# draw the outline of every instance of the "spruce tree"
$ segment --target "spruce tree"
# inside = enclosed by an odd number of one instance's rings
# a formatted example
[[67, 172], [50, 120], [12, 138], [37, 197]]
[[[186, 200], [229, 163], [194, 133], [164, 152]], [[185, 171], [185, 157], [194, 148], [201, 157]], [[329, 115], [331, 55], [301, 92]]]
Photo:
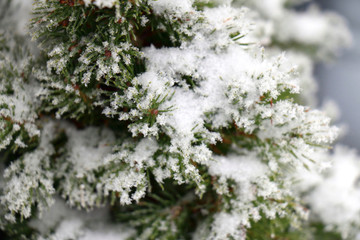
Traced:
[[[360, 172], [359, 159], [354, 151], [342, 146], [330, 150], [340, 130], [331, 124], [331, 111], [317, 109], [313, 68], [317, 62], [331, 60], [352, 40], [343, 19], [334, 13], [322, 12], [315, 6], [300, 0], [34, 0], [31, 19], [25, 32], [15, 30], [17, 5], [9, 0], [0, 2], [0, 143], [2, 176], [0, 180], [0, 225], [4, 239], [177, 239], [246, 239], [250, 240], [267, 239], [355, 239], [360, 223], [360, 187], [356, 185]], [[297, 11], [306, 4], [305, 10]]]

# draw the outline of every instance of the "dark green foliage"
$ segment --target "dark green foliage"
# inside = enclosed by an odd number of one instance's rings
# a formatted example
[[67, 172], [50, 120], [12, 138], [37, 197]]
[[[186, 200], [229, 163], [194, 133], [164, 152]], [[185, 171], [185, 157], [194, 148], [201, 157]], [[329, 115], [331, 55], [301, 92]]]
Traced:
[[14, 224], [9, 224], [5, 225], [3, 230], [2, 228], [0, 231], [0, 239], [5, 240], [35, 240], [36, 238], [36, 232], [28, 225], [28, 221], [24, 221]]
[[[49, 92], [42, 98], [43, 102], [42, 108], [46, 112], [56, 112], [64, 118], [88, 118], [98, 105], [97, 101], [107, 105], [114, 92], [121, 95], [131, 86], [132, 79], [145, 70], [143, 60], [139, 51], [143, 47], [153, 45], [157, 47], [178, 45], [182, 38], [176, 30], [176, 22], [153, 14], [146, 1], [133, 2], [122, 0], [119, 4], [120, 8], [114, 9], [104, 8], [100, 9], [93, 5], [85, 7], [83, 1], [65, 1], [49, 0], [44, 6], [38, 0], [34, 12], [35, 16], [32, 22], [33, 37], [37, 38], [48, 55], [43, 56], [55, 64], [51, 68], [48, 64], [47, 75], [44, 71], [37, 73], [38, 77]], [[115, 62], [119, 69], [116, 74], [109, 71], [99, 75], [99, 68], [111, 68]], [[118, 59], [111, 55], [117, 51]], [[56, 52], [59, 47], [65, 51]], [[148, 20], [145, 25], [143, 17]], [[120, 48], [115, 51], [112, 46]], [[105, 47], [104, 43], [111, 44]], [[127, 108], [134, 107], [123, 105]], [[161, 104], [161, 100], [155, 103]], [[176, 40], [173, 43], [170, 39]]]
[[278, 218], [272, 220], [265, 218], [263, 218], [257, 222], [252, 222], [251, 227], [247, 231], [247, 240], [267, 240], [271, 239], [278, 240], [303, 240], [305, 239], [310, 240], [310, 234], [304, 229], [297, 227], [292, 226], [291, 221], [292, 223], [291, 215], [290, 217]]
[[[191, 239], [193, 231], [198, 227], [198, 223], [203, 221], [205, 218], [210, 216], [217, 211], [216, 206], [220, 205], [221, 201], [215, 193], [210, 191], [201, 199], [196, 196], [192, 186], [184, 185], [179, 185], [175, 184], [170, 181], [166, 181], [162, 186], [153, 181], [151, 192], [142, 200], [139, 203], [127, 206], [126, 207], [117, 205], [112, 208], [111, 212], [115, 221], [117, 221], [129, 224], [137, 229], [138, 236], [153, 240], [158, 239], [170, 240]], [[131, 239], [137, 239], [136, 237]]]
[[342, 239], [341, 235], [338, 233], [331, 231], [326, 230], [324, 224], [320, 223], [314, 223], [310, 225], [311, 230], [312, 228], [313, 236], [314, 236], [313, 239], [318, 240], [337, 240]]

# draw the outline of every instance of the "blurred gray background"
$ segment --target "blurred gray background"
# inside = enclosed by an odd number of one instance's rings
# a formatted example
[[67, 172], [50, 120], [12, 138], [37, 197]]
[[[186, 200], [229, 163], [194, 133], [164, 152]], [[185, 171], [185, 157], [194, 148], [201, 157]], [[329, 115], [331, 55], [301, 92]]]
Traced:
[[360, 0], [316, 0], [322, 9], [335, 11], [344, 17], [347, 21], [353, 36], [353, 44], [351, 48], [343, 51], [338, 59], [334, 63], [318, 65], [315, 72], [319, 86], [318, 96], [321, 104], [328, 99], [334, 100], [338, 105], [341, 112], [341, 116], [337, 123], [341, 123], [347, 125], [348, 129], [345, 136], [339, 141], [353, 148], [357, 148], [360, 153]]

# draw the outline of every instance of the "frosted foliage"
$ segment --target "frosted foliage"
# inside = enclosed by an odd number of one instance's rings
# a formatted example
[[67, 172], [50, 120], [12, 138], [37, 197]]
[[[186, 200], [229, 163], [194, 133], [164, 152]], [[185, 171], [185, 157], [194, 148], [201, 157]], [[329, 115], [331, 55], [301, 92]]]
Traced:
[[[0, 122], [1, 131], [8, 136], [0, 144], [0, 149], [3, 149], [9, 145], [14, 140], [16, 145], [23, 148], [27, 146], [24, 142], [23, 136], [21, 135], [14, 139], [14, 135], [22, 130], [26, 131], [30, 137], [39, 136], [40, 132], [35, 123], [35, 119], [38, 117], [35, 111], [36, 103], [36, 99], [34, 102], [34, 97], [37, 89], [30, 85], [24, 83], [20, 80], [15, 80], [12, 84], [14, 92], [12, 95], [4, 94], [0, 94], [0, 104], [3, 106], [0, 110], [1, 119]], [[9, 132], [5, 132], [9, 127], [10, 122], [12, 126]], [[0, 88], [4, 87], [5, 84]]]
[[54, 134], [53, 127], [53, 123], [49, 121], [43, 128], [39, 147], [34, 151], [26, 154], [20, 159], [10, 165], [4, 172], [5, 186], [3, 190], [3, 196], [0, 197], [1, 205], [10, 212], [4, 217], [9, 221], [14, 222], [15, 220], [14, 214], [18, 214], [25, 218], [30, 218], [32, 205], [36, 203], [40, 212], [44, 211], [47, 207], [53, 203], [52, 195], [54, 194], [55, 190], [53, 186], [53, 173], [50, 168], [50, 157], [54, 152], [53, 146], [49, 143]]
[[[108, 156], [105, 160], [108, 168], [114, 168], [111, 166], [117, 165], [117, 168], [121, 167], [121, 163], [126, 163], [128, 167], [123, 168], [119, 171], [110, 171], [101, 178], [104, 185], [104, 194], [108, 195], [110, 191], [119, 193], [121, 204], [129, 204], [133, 201], [138, 202], [143, 196], [144, 198], [147, 188], [148, 180], [146, 174], [146, 170], [150, 167], [154, 167], [155, 163], [153, 156], [158, 147], [156, 142], [152, 139], [144, 139], [134, 146], [134, 144], [127, 142], [115, 149], [116, 153]], [[131, 195], [131, 189], [135, 187], [138, 189]]]
[[[212, 155], [204, 148], [206, 155], [199, 153], [193, 143], [197, 142], [196, 133], [203, 136], [203, 143], [214, 143], [220, 140], [218, 133], [210, 131], [204, 127], [205, 123], [211, 123], [215, 129], [228, 126], [232, 122], [246, 134], [250, 134], [259, 132], [258, 137], [266, 143], [255, 151], [259, 153], [267, 150], [271, 146], [266, 144], [268, 140], [279, 142], [276, 155], [281, 157], [268, 157], [272, 165], [272, 170], [276, 170], [276, 161], [291, 163], [295, 165], [301, 165], [296, 156], [288, 154], [289, 147], [301, 156], [311, 152], [312, 147], [306, 144], [310, 142], [317, 144], [328, 144], [333, 141], [336, 136], [336, 128], [328, 128], [329, 120], [319, 112], [311, 110], [293, 103], [287, 100], [275, 101], [285, 90], [294, 93], [299, 93], [299, 85], [295, 75], [295, 67], [287, 65], [285, 56], [268, 57], [264, 54], [263, 49], [256, 46], [243, 46], [242, 43], [246, 43], [246, 37], [229, 37], [233, 33], [240, 32], [244, 34], [251, 31], [252, 25], [246, 20], [246, 10], [224, 6], [212, 9], [206, 9], [203, 13], [204, 23], [192, 26], [197, 30], [192, 41], [183, 43], [180, 48], [168, 48], [156, 49], [152, 47], [144, 50], [144, 55], [146, 59], [147, 72], [134, 79], [134, 83], [142, 87], [131, 87], [126, 94], [122, 96], [116, 94], [111, 108], [104, 110], [105, 114], [114, 115], [120, 107], [132, 104], [134, 96], [142, 96], [136, 105], [137, 109], [119, 113], [119, 120], [133, 120], [145, 117], [147, 113], [152, 111], [154, 101], [158, 101], [156, 121], [152, 126], [142, 123], [132, 124], [130, 128], [134, 136], [138, 134], [157, 136], [159, 131], [163, 131], [171, 137], [171, 146], [168, 150], [173, 154], [179, 154], [184, 157], [185, 171], [185, 180], [189, 177], [196, 181], [201, 181], [197, 171], [189, 162], [190, 158], [195, 162], [209, 164]], [[179, 174], [176, 167], [170, 165], [171, 171]], [[193, 82], [186, 82], [187, 75], [191, 77]], [[182, 183], [183, 177], [174, 177]], [[255, 120], [260, 117], [260, 124]], [[301, 138], [293, 138], [294, 134]]]
[[[63, 123], [59, 126], [64, 129], [68, 139], [67, 143], [65, 147], [67, 152], [60, 166], [60, 170], [56, 176], [63, 179], [61, 183], [62, 196], [67, 198], [70, 205], [85, 208], [92, 208], [101, 204], [105, 198], [110, 194], [118, 194], [121, 204], [129, 204], [133, 201], [139, 201], [146, 193], [148, 179], [145, 173], [148, 168], [155, 165], [153, 155], [158, 148], [156, 141], [153, 139], [144, 139], [137, 144], [125, 141], [123, 144], [113, 149], [115, 142], [115, 138], [113, 134], [109, 129], [105, 129], [90, 127], [83, 130], [77, 130], [70, 125]], [[135, 192], [131, 193], [133, 188], [138, 188]]]
[[[47, 52], [48, 60], [46, 63], [46, 69], [42, 68], [38, 68], [34, 71], [37, 79], [40, 80], [43, 88], [37, 95], [41, 101], [45, 104], [44, 110], [48, 112], [54, 111], [58, 120], [62, 117], [78, 118], [81, 115], [87, 114], [96, 107], [103, 104], [102, 92], [100, 86], [104, 80], [107, 84], [114, 79], [130, 79], [133, 73], [132, 67], [134, 63], [141, 55], [139, 49], [128, 42], [124, 41], [119, 42], [119, 39], [129, 39], [134, 28], [132, 24], [126, 24], [128, 21], [120, 15], [119, 9], [120, 5], [118, 1], [91, 1], [91, 3], [104, 8], [112, 7], [114, 3], [117, 8], [117, 21], [125, 23], [116, 26], [93, 32], [80, 38], [71, 35], [71, 41], [62, 41], [49, 45], [44, 44], [39, 47]], [[58, 25], [57, 21], [50, 20], [45, 16], [34, 24], [32, 34], [34, 39], [40, 38], [50, 30], [56, 29]], [[142, 11], [134, 6], [129, 2], [126, 6], [121, 5], [123, 14], [131, 14], [135, 16]], [[47, 9], [56, 6], [59, 2], [53, 1], [40, 2], [40, 1], [35, 3], [37, 9]], [[72, 25], [78, 17], [74, 11], [69, 17], [69, 21]], [[95, 80], [97, 88], [92, 87]], [[75, 67], [71, 68], [75, 60]], [[90, 3], [90, 0], [84, 3]]]
[[[318, 146], [327, 146], [337, 137], [337, 128], [329, 127], [330, 119], [320, 112], [294, 103], [290, 100], [279, 100], [284, 93], [298, 94], [300, 89], [296, 66], [291, 65], [283, 53], [266, 55], [265, 50], [257, 45], [246, 44], [254, 39], [254, 35], [247, 36], [253, 29], [253, 25], [249, 18], [249, 10], [242, 8], [234, 8], [229, 5], [223, 5], [216, 8], [204, 10], [195, 14], [201, 16], [202, 22], [194, 22], [191, 40], [185, 42], [178, 48], [160, 48], [150, 47], [143, 49], [146, 65], [146, 72], [133, 79], [133, 85], [122, 95], [115, 93], [110, 107], [104, 110], [104, 114], [111, 116], [119, 115], [119, 120], [131, 120], [135, 122], [128, 127], [134, 136], [142, 135], [158, 137], [161, 132], [170, 137], [170, 145], [160, 148], [164, 152], [169, 153], [170, 157], [157, 156], [154, 166], [155, 179], [160, 183], [166, 178], [171, 177], [179, 183], [186, 183], [190, 180], [197, 183], [197, 193], [203, 193], [205, 189], [199, 172], [194, 163], [210, 166], [209, 172], [216, 180], [215, 188], [219, 194], [229, 194], [229, 180], [234, 180], [236, 184], [234, 190], [235, 198], [231, 202], [234, 214], [238, 214], [239, 227], [249, 227], [250, 219], [259, 220], [261, 211], [270, 218], [285, 214], [284, 209], [287, 204], [253, 204], [260, 198], [282, 199], [291, 192], [269, 177], [270, 173], [281, 171], [279, 165], [288, 164], [297, 168], [302, 168], [306, 165]], [[243, 158], [229, 156], [218, 159], [214, 157], [208, 145], [222, 141], [218, 129], [224, 128], [234, 125], [239, 134], [258, 141], [253, 143], [251, 151], [242, 152]], [[125, 179], [120, 173], [116, 178], [112, 177], [106, 186], [121, 192], [126, 192], [126, 187], [119, 183]], [[139, 186], [138, 181], [144, 181], [145, 176], [128, 169], [129, 185]], [[140, 120], [148, 117], [149, 113], [153, 113], [154, 122], [150, 125]], [[132, 110], [125, 112], [117, 110], [127, 106], [135, 106]], [[127, 194], [121, 196], [121, 202], [128, 203], [130, 199]], [[303, 69], [302, 78], [308, 77], [310, 69]], [[308, 67], [307, 62], [298, 60], [302, 66]], [[212, 128], [207, 128], [205, 124], [211, 124]], [[121, 188], [116, 188], [111, 182], [115, 183]], [[236, 171], [243, 173], [237, 176]], [[141, 160], [139, 166], [143, 165]]]
[[323, 158], [326, 158], [332, 162], [332, 167], [324, 171], [322, 175], [320, 175], [314, 172], [311, 174], [308, 173], [301, 175], [302, 179], [306, 179], [307, 185], [306, 189], [303, 183], [302, 190], [310, 190], [305, 199], [311, 207], [314, 217], [318, 218], [327, 225], [327, 229], [330, 230], [335, 229], [341, 232], [344, 238], [354, 235], [355, 226], [359, 226], [360, 222], [360, 188], [359, 184], [360, 170], [360, 159], [355, 151], [343, 146], [337, 146], [333, 155], [324, 155]]
[[312, 106], [312, 107], [317, 105], [316, 92], [317, 94], [318, 87], [317, 83], [313, 75], [314, 70], [313, 63], [312, 59], [308, 58], [305, 54], [297, 51], [288, 51], [286, 55], [290, 62], [296, 65], [296, 69], [298, 73], [299, 84], [301, 89], [302, 89], [301, 94], [302, 101], [307, 105]]
[[[210, 165], [209, 169], [209, 173], [217, 178], [217, 183], [214, 187], [220, 195], [234, 193], [236, 198], [231, 201], [232, 206], [231, 215], [223, 213], [216, 217], [213, 225], [219, 225], [217, 228], [221, 226], [226, 226], [233, 231], [237, 230], [239, 235], [240, 234], [245, 231], [245, 227], [250, 227], [249, 219], [258, 220], [260, 219], [260, 212], [263, 212], [269, 218], [274, 218], [276, 214], [283, 215], [286, 204], [278, 204], [274, 203], [269, 206], [265, 204], [252, 204], [259, 198], [283, 199], [289, 192], [283, 189], [280, 193], [278, 184], [270, 179], [269, 168], [266, 164], [262, 163], [255, 153], [248, 152], [244, 152], [242, 156], [231, 155], [226, 157], [216, 157], [215, 162]], [[219, 219], [231, 218], [232, 225], [224, 223], [223, 225]], [[229, 180], [231, 180], [235, 182], [231, 186], [232, 190], [230, 192], [228, 184]], [[212, 234], [219, 234], [221, 229], [217, 230], [213, 229]], [[220, 236], [214, 239], [222, 239]], [[233, 234], [228, 233], [232, 236]]]
[[[12, 163], [5, 171], [1, 200], [7, 220], [14, 222], [17, 214], [29, 218], [34, 205], [41, 211], [53, 203], [54, 187], [69, 206], [89, 210], [119, 201], [120, 205], [138, 204], [139, 209], [147, 206], [149, 197], [159, 202], [139, 220], [144, 229], [138, 239], [147, 239], [160, 232], [176, 234], [180, 229], [182, 219], [195, 204], [214, 205], [214, 209], [202, 206], [196, 210], [204, 221], [194, 234], [201, 239], [246, 239], [246, 230], [263, 216], [271, 220], [297, 214], [305, 219], [307, 213], [299, 204], [301, 196], [306, 195], [305, 202], [311, 206], [314, 218], [322, 220], [329, 229], [340, 230], [346, 238], [350, 233], [352, 224], [360, 224], [360, 195], [356, 184], [360, 173], [356, 155], [340, 148], [331, 157], [326, 151], [338, 135], [338, 128], [330, 126], [331, 120], [325, 113], [300, 104], [315, 106], [313, 70], [314, 62], [336, 54], [339, 48], [351, 42], [343, 19], [332, 13], [322, 13], [314, 7], [300, 13], [286, 7], [301, 1], [269, 0], [218, 0], [214, 1], [172, 0], [125, 1], [113, 0], [85, 0], [76, 2], [76, 8], [64, 23], [54, 20], [52, 14], [44, 14], [33, 26], [33, 38], [40, 38], [65, 27], [74, 31], [62, 42], [50, 42], [41, 46], [47, 54], [46, 68], [32, 70], [41, 87], [33, 83], [33, 78], [24, 83], [20, 63], [9, 92], [7, 78], [1, 76], [0, 83], [1, 129], [10, 126], [7, 138], [0, 143], [0, 149], [5, 149], [13, 140], [18, 147], [27, 147], [21, 138], [11, 139], [16, 132], [24, 129], [31, 139], [40, 135], [39, 146]], [[102, 211], [96, 210], [90, 214], [66, 208], [60, 201], [42, 219], [35, 217], [29, 224], [40, 233], [39, 239], [77, 239], [81, 240], [104, 239], [124, 239], [133, 234], [133, 230], [109, 224], [110, 218]], [[149, 193], [159, 185], [167, 187], [167, 179], [173, 180], [171, 184], [189, 184], [194, 198], [176, 202], [176, 206], [168, 206], [169, 202]], [[95, 5], [93, 13], [99, 21], [93, 26], [85, 27], [93, 33], [79, 37], [75, 25], [82, 25], [83, 18], [75, 14], [88, 5]], [[135, 38], [148, 36], [148, 26], [152, 35], [169, 33], [168, 47], [153, 46]], [[40, 1], [35, 4], [41, 15], [52, 7], [71, 8], [72, 1]], [[82, 125], [82, 119], [89, 117], [80, 130], [72, 122], [37, 119], [37, 111], [54, 114], [56, 118], [74, 119]], [[109, 13], [113, 10], [116, 17], [105, 26], [95, 11]], [[147, 216], [159, 210], [162, 214], [152, 223], [148, 223]], [[7, 67], [12, 59], [0, 58], [0, 70]], [[305, 176], [301, 184], [292, 186], [293, 180]], [[88, 126], [93, 120], [97, 123], [106, 122], [106, 126]], [[103, 116], [92, 117], [101, 108]], [[329, 169], [331, 158], [336, 169]], [[35, 127], [42, 124], [42, 133]], [[208, 2], [211, 7], [200, 7]], [[155, 25], [146, 25], [150, 19]]]
[[[314, 76], [313, 77], [314, 67], [314, 60], [304, 53], [300, 51], [296, 51], [286, 50], [286, 57], [287, 61], [283, 63], [286, 66], [293, 66], [296, 70], [296, 76], [298, 80], [300, 89], [301, 89], [300, 94], [300, 101], [304, 104], [312, 107], [316, 107], [318, 103], [317, 101], [316, 94], [318, 89], [318, 85]], [[283, 50], [278, 47], [267, 48], [267, 53], [271, 56], [278, 56]]]
[[[36, 93], [39, 89], [39, 86], [29, 76], [29, 64], [31, 63], [32, 59], [27, 52], [12, 46], [1, 46], [0, 42], [0, 48], [4, 47], [0, 52], [0, 135], [0, 150], [4, 149], [12, 143], [18, 147], [23, 148], [27, 147], [26, 140], [27, 137], [33, 138], [39, 136], [40, 132], [35, 123], [37, 117], [36, 108], [38, 107], [39, 103], [35, 97]], [[7, 37], [2, 37], [0, 32], [0, 41], [8, 41]], [[9, 49], [9, 51], [5, 51], [5, 49]]]
[[308, 162], [307, 164], [308, 168], [299, 170], [294, 173], [290, 174], [291, 181], [294, 181], [293, 189], [295, 193], [302, 193], [307, 191], [322, 181], [322, 176], [321, 176], [324, 172], [332, 167], [332, 162], [329, 152], [324, 149], [316, 151], [312, 154], [312, 159], [316, 159], [320, 164], [317, 164], [313, 162]]

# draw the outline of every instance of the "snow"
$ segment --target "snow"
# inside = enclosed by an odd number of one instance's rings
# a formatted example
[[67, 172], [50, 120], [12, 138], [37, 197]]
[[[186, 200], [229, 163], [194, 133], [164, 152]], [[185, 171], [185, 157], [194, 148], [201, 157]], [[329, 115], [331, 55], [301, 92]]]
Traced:
[[100, 8], [106, 8], [104, 7], [110, 8], [114, 6], [116, 4], [117, 0], [94, 0], [96, 1], [90, 0], [84, 0], [85, 4], [93, 4], [99, 7]]
[[218, 240], [225, 239], [230, 237], [234, 239], [243, 240], [247, 239], [246, 238], [246, 233], [245, 229], [241, 227], [241, 216], [239, 219], [239, 216], [234, 214], [221, 212], [215, 215], [215, 219], [212, 225], [212, 235], [210, 235], [209, 239], [214, 240]]
[[353, 234], [352, 224], [360, 225], [360, 188], [359, 184], [360, 172], [360, 159], [355, 150], [348, 149], [347, 147], [341, 146], [337, 146], [335, 149], [334, 155], [330, 156], [333, 162], [333, 166], [324, 173], [321, 181], [315, 185], [315, 189], [310, 192], [306, 199], [310, 205], [313, 213], [321, 219], [321, 221], [327, 224], [329, 228], [337, 228], [342, 234], [345, 239], [349, 234]]
[[105, 157], [112, 152], [112, 147], [115, 141], [115, 136], [114, 138], [113, 132], [108, 129], [101, 129], [93, 127], [86, 128], [85, 130], [76, 130], [72, 125], [66, 125], [65, 128], [68, 139], [66, 148], [68, 149], [67, 156], [67, 161], [72, 163], [72, 171], [76, 172], [76, 178], [82, 178], [86, 176], [86, 173], [95, 170], [101, 166]]
[[[112, 29], [105, 33], [110, 39], [99, 43], [92, 42], [100, 35], [87, 36], [79, 40], [82, 50], [70, 79], [63, 81], [63, 72], [78, 51], [72, 42], [51, 45], [48, 50], [47, 72], [37, 69], [35, 77], [43, 82], [38, 94], [39, 100], [49, 102], [49, 111], [56, 109], [55, 118], [61, 118], [67, 113], [74, 119], [67, 95], [53, 96], [56, 91], [74, 95], [72, 104], [79, 104], [78, 110], [81, 114], [88, 108], [82, 104], [80, 88], [94, 82], [118, 78], [125, 83], [122, 91], [116, 91], [105, 101], [100, 96], [100, 90], [93, 90], [88, 97], [95, 100], [94, 106], [103, 108], [103, 114], [115, 121], [128, 121], [128, 131], [133, 137], [118, 137], [107, 127], [86, 126], [80, 130], [68, 122], [51, 120], [47, 123], [42, 120], [37, 121], [35, 94], [37, 87], [29, 88], [18, 78], [13, 84], [15, 96], [0, 95], [0, 104], [6, 104], [7, 108], [1, 109], [0, 114], [22, 123], [31, 136], [41, 135], [40, 146], [13, 163], [5, 170], [4, 179], [5, 183], [1, 202], [7, 212], [6, 218], [13, 222], [17, 213], [29, 219], [32, 206], [37, 205], [41, 213], [54, 201], [54, 182], [57, 183], [59, 193], [69, 206], [89, 210], [101, 206], [106, 208], [106, 199], [114, 195], [122, 205], [137, 203], [145, 196], [150, 187], [148, 171], [152, 172], [159, 184], [169, 177], [179, 184], [195, 184], [195, 191], [200, 197], [210, 186], [220, 195], [228, 197], [228, 201], [221, 202], [221, 209], [210, 217], [208, 239], [222, 239], [229, 237], [244, 239], [251, 220], [259, 220], [262, 215], [270, 219], [285, 215], [292, 194], [299, 196], [308, 191], [305, 201], [311, 206], [314, 216], [326, 223], [328, 228], [341, 231], [345, 237], [350, 234], [352, 224], [359, 225], [360, 195], [357, 184], [360, 168], [356, 154], [339, 147], [331, 157], [321, 150], [329, 147], [337, 137], [338, 129], [331, 126], [331, 119], [321, 112], [302, 105], [286, 95], [301, 94], [301, 87], [306, 91], [302, 98], [312, 97], [314, 93], [307, 90], [315, 86], [312, 74], [314, 59], [327, 58], [350, 41], [343, 20], [333, 13], [324, 14], [314, 8], [298, 13], [286, 8], [284, 0], [224, 1], [218, 0], [215, 8], [195, 9], [193, 0], [148, 0], [151, 11], [168, 24], [174, 23], [174, 31], [181, 36], [180, 46], [157, 48], [153, 46], [137, 48], [127, 42], [118, 44], [118, 39], [127, 38], [134, 25], [119, 24], [119, 31]], [[87, 214], [56, 205], [44, 218], [31, 222], [46, 239], [121, 239], [129, 237], [134, 231], [108, 224], [108, 216]], [[119, 6], [119, 0], [85, 0], [85, 5], [93, 4], [100, 8], [115, 8], [116, 14], [120, 14], [120, 9], [135, 8], [148, 1], [130, 1], [124, 6]], [[54, 137], [63, 131], [68, 140], [61, 150], [62, 155], [53, 162], [51, 158], [55, 151], [51, 143]], [[125, 68], [139, 58], [144, 59], [146, 71], [136, 76]], [[285, 180], [300, 176], [306, 177], [302, 185], [295, 187]], [[214, 150], [220, 142], [230, 141], [228, 153]], [[291, 44], [314, 47], [314, 53], [302, 52]], [[5, 148], [12, 140], [12, 135], [5, 139], [0, 148]], [[46, 189], [31, 198], [32, 189]], [[142, 15], [139, 24], [144, 26], [149, 19]], [[328, 170], [329, 159], [333, 158], [335, 168]], [[160, 144], [157, 140], [164, 136], [170, 140]], [[44, 124], [41, 134], [34, 123]], [[19, 137], [15, 142], [18, 146], [26, 146]], [[226, 139], [227, 129], [232, 130], [231, 140]], [[13, 130], [18, 131], [22, 128], [16, 122]], [[211, 186], [205, 181], [203, 176], [211, 178]], [[6, 87], [1, 81], [0, 89], [2, 93]], [[307, 167], [315, 172], [302, 172]], [[35, 34], [40, 34], [54, 22]], [[171, 226], [162, 224], [161, 229]], [[1, 67], [8, 63], [2, 60]], [[103, 227], [97, 222], [106, 222]], [[285, 47], [289, 53], [282, 53]], [[82, 76], [79, 83], [77, 75]]]
[[31, 220], [30, 225], [32, 227], [39, 231], [38, 239], [63, 240], [71, 239], [88, 240], [98, 239], [111, 240], [123, 240], [127, 239], [134, 234], [134, 230], [130, 227], [120, 224], [114, 224], [110, 223], [109, 208], [98, 209], [90, 213], [83, 211], [72, 209], [65, 205], [64, 201], [57, 198], [55, 203], [49, 210], [45, 212], [42, 218], [36, 218]]
[[153, 8], [155, 13], [160, 15], [161, 14], [170, 13], [174, 13], [178, 16], [180, 16], [185, 13], [189, 12], [193, 10], [192, 6], [194, 2], [194, 0], [150, 0], [149, 5]]
[[209, 171], [211, 175], [221, 176], [232, 179], [239, 183], [246, 182], [250, 182], [255, 181], [258, 177], [266, 175], [268, 170], [266, 164], [260, 162], [258, 158], [253, 154], [247, 154], [243, 156], [232, 155], [224, 157], [217, 157], [214, 162], [210, 164]]

